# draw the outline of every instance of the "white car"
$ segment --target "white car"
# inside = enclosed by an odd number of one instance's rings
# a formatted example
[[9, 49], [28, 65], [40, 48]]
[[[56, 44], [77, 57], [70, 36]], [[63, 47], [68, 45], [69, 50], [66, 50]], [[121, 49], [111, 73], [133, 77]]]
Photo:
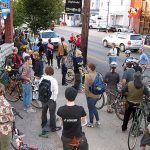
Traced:
[[113, 45], [111, 44], [114, 43], [116, 44], [116, 47], [120, 48], [120, 51], [125, 51], [126, 49], [137, 50], [142, 46], [142, 35], [139, 34], [129, 33], [116, 32], [112, 34], [103, 38], [102, 41], [103, 45], [106, 47]]
[[98, 27], [97, 23], [95, 22], [97, 21], [95, 21], [91, 19], [90, 19], [89, 23], [89, 27], [90, 29], [94, 29]]
[[57, 36], [55, 32], [51, 30], [44, 30], [40, 31], [39, 35], [40, 33], [40, 38], [41, 38], [43, 43], [46, 44], [48, 43], [48, 39], [52, 38], [51, 39], [51, 43], [54, 45], [54, 49], [58, 48], [59, 42], [60, 44], [60, 40], [59, 36]]

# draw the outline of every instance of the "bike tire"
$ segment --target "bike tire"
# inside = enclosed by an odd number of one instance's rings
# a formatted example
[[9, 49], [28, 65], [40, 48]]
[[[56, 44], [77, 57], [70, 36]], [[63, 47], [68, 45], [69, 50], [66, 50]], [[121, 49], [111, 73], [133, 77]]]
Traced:
[[16, 147], [12, 142], [11, 140], [10, 145], [10, 150], [18, 150], [18, 148], [16, 148]]
[[[134, 122], [133, 122], [130, 128], [128, 135], [128, 148], [129, 150], [133, 150], [135, 147], [137, 141], [139, 129], [138, 123]], [[133, 138], [133, 143], [132, 141]]]
[[115, 113], [118, 118], [118, 120], [119, 118], [122, 122], [124, 118], [125, 108], [125, 100], [119, 100], [121, 99], [117, 100], [115, 101], [117, 101], [114, 107], [115, 111]]
[[21, 90], [18, 84], [17, 86], [11, 83], [10, 84], [6, 89], [5, 96], [5, 97], [8, 101], [12, 102], [16, 102], [20, 99], [21, 95], [20, 89]]
[[146, 87], [150, 87], [150, 76], [143, 76], [142, 82]]
[[95, 106], [97, 110], [98, 109], [99, 110], [103, 108], [105, 104], [105, 99], [104, 94], [101, 94], [99, 98], [98, 98]]
[[75, 77], [74, 70], [72, 68], [68, 68], [67, 70], [66, 79], [67, 84], [68, 83], [72, 83], [73, 82]]

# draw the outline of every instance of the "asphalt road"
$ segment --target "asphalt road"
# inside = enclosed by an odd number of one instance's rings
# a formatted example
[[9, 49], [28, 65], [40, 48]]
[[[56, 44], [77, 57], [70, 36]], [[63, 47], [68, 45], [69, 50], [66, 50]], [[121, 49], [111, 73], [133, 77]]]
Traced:
[[[106, 36], [112, 33], [99, 32], [95, 29], [91, 29], [89, 30], [88, 51], [88, 62], [91, 62], [96, 64], [97, 71], [102, 73], [104, 76], [109, 70], [108, 59], [107, 54], [110, 49], [111, 48], [106, 48], [102, 45], [102, 41], [101, 43], [103, 37]], [[81, 32], [81, 27], [57, 27], [55, 30], [56, 33], [61, 37], [65, 37], [66, 41], [68, 41], [68, 40], [71, 35], [71, 33], [75, 33], [75, 35], [80, 34]], [[125, 55], [124, 53], [120, 53], [120, 55], [117, 59], [117, 61], [118, 65], [117, 70], [122, 77], [123, 70], [122, 65], [124, 61], [125, 57]], [[130, 55], [133, 57], [139, 58], [139, 53], [135, 52], [134, 52]], [[150, 49], [149, 48], [147, 51], [150, 57], [149, 50], [150, 52]]]

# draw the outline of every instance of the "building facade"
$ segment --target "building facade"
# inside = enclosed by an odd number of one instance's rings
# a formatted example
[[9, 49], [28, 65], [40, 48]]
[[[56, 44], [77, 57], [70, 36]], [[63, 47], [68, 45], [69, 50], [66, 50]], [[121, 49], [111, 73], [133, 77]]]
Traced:
[[103, 17], [103, 18], [107, 18], [108, 24], [109, 25], [118, 25], [129, 26], [128, 10], [129, 10], [131, 2], [131, 0], [101, 0], [100, 3], [100, 11], [99, 15]]

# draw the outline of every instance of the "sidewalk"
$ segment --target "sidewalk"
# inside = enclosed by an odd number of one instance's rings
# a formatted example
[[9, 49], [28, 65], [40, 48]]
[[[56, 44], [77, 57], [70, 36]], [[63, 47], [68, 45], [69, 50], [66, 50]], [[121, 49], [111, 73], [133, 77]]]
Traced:
[[[116, 117], [115, 113], [111, 114], [106, 113], [106, 108], [103, 109], [99, 111], [98, 110], [100, 117], [101, 125], [98, 129], [97, 127], [93, 128], [83, 127], [83, 131], [85, 132], [89, 145], [89, 150], [121, 150], [127, 150], [127, 142], [128, 132], [122, 134], [121, 127], [122, 122]], [[17, 128], [21, 129], [26, 135], [24, 138], [25, 143], [39, 148], [39, 150], [62, 150], [62, 146], [61, 139], [60, 139], [62, 131], [58, 131], [57, 133], [49, 133], [49, 138], [47, 139], [39, 137], [38, 136], [41, 130], [40, 126], [41, 120], [41, 110], [37, 109], [37, 113], [28, 113], [23, 110], [22, 104], [21, 100], [16, 103], [12, 103], [12, 104], [20, 113], [22, 115], [24, 119], [22, 120], [17, 118], [16, 120], [16, 124]], [[60, 106], [67, 104], [65, 99], [64, 94], [66, 87], [61, 85], [61, 70], [59, 69], [55, 69], [54, 77], [57, 79], [59, 86], [59, 92], [57, 100], [57, 108]], [[76, 104], [83, 106], [87, 114], [87, 119], [88, 117], [88, 110], [86, 100], [84, 93], [79, 93], [76, 99]], [[56, 60], [54, 60], [54, 69], [56, 66]], [[58, 120], [57, 125], [60, 125], [60, 122]], [[139, 147], [139, 144], [137, 144], [137, 147]], [[67, 86], [71, 86], [71, 83], [70, 85]]]

